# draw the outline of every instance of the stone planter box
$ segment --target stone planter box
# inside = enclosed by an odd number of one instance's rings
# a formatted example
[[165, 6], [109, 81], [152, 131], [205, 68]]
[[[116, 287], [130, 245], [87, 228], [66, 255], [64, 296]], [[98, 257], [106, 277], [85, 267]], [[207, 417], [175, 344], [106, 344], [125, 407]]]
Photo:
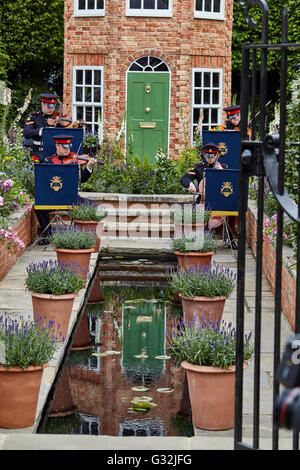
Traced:
[[[293, 330], [295, 329], [295, 311], [296, 289], [296, 271], [289, 266], [294, 262], [293, 253], [291, 247], [283, 246], [282, 259], [282, 291], [281, 308]], [[264, 241], [263, 244], [263, 258], [262, 262], [263, 272], [272, 291], [275, 295], [275, 273], [276, 257], [275, 246], [271, 243]], [[256, 230], [257, 210], [255, 201], [249, 200], [248, 204], [247, 223], [247, 240], [254, 256], [256, 256]]]
[[[24, 209], [14, 211], [10, 218], [10, 224], [13, 228], [18, 236], [25, 244], [25, 249], [29, 246], [37, 235], [38, 229], [38, 223], [35, 215], [33, 209], [30, 212]], [[8, 250], [7, 242], [3, 244], [0, 244], [0, 281], [6, 275], [22, 254], [23, 250], [14, 246]]]

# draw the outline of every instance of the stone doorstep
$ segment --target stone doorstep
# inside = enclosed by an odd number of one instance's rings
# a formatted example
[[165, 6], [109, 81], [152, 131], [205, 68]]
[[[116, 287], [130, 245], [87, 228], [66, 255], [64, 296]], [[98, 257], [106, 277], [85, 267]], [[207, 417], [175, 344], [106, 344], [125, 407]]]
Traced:
[[100, 203], [107, 202], [123, 202], [121, 203], [130, 202], [142, 204], [143, 202], [155, 204], [161, 204], [163, 203], [168, 204], [179, 203], [177, 204], [193, 202], [193, 196], [189, 194], [158, 194], [154, 195], [144, 194], [128, 194], [106, 193], [86, 192], [80, 191], [78, 196], [92, 201], [96, 201]]

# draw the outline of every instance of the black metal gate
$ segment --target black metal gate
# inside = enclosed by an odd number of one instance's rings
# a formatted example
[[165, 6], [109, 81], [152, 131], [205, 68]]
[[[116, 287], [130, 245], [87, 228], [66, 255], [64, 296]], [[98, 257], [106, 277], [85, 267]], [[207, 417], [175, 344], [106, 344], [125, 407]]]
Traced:
[[[251, 27], [261, 27], [261, 44], [242, 45], [241, 112], [241, 130], [239, 222], [239, 232], [237, 297], [237, 363], [234, 449], [260, 449], [260, 373], [261, 369], [262, 271], [263, 226], [264, 214], [264, 192], [265, 178], [267, 178], [277, 202], [276, 278], [274, 324], [274, 343], [273, 372], [275, 372], [280, 362], [281, 294], [282, 274], [283, 215], [285, 211], [300, 226], [300, 206], [294, 205], [285, 188], [285, 151], [287, 145], [298, 145], [300, 150], [300, 142], [286, 142], [287, 72], [287, 54], [300, 48], [300, 44], [288, 44], [288, 14], [285, 8], [282, 14], [282, 42], [278, 44], [268, 44], [268, 21], [269, 11], [268, 4], [263, 0], [237, 0], [243, 7], [247, 24]], [[253, 441], [252, 446], [243, 442], [243, 359], [245, 271], [246, 249], [246, 219], [247, 205], [244, 191], [248, 191], [249, 176], [256, 176], [258, 183], [258, 194], [256, 268], [254, 342], [255, 340], [253, 403]], [[280, 123], [278, 135], [266, 135], [267, 74], [268, 54], [275, 49], [281, 58], [280, 93]], [[295, 312], [295, 333], [300, 333], [300, 231], [298, 228], [297, 249], [296, 307]], [[279, 392], [279, 384], [274, 377], [273, 394], [273, 414], [272, 449], [279, 449], [279, 430], [274, 420], [274, 404]], [[260, 7], [262, 23], [258, 25], [248, 16], [252, 6]], [[248, 113], [250, 107], [251, 113], [252, 140], [247, 139]], [[298, 449], [298, 433], [294, 431], [290, 449]], [[300, 189], [300, 171], [298, 171], [299, 183]], [[258, 106], [260, 114], [256, 118]], [[256, 73], [260, 67], [260, 74]]]

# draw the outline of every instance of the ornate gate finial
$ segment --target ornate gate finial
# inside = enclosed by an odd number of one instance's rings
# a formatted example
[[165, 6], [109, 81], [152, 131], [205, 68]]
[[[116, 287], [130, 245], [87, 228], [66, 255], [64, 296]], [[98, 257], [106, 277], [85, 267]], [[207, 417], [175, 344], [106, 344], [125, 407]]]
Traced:
[[256, 6], [260, 8], [262, 13], [262, 19], [261, 23], [262, 33], [261, 38], [263, 43], [267, 43], [268, 33], [268, 20], [269, 8], [268, 3], [264, 0], [237, 0], [238, 2], [244, 9], [243, 13], [248, 26], [254, 29], [258, 27], [260, 23], [254, 20], [253, 17], [249, 17], [250, 9]]

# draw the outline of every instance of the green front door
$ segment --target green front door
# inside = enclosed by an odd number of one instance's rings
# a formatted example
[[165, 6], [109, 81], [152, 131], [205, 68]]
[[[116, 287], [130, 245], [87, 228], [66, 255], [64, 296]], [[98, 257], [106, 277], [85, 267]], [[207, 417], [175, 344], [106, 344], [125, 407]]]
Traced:
[[168, 149], [168, 131], [169, 109], [169, 73], [153, 72], [128, 72], [127, 107], [127, 135], [126, 142], [128, 151], [132, 145], [133, 155], [137, 155], [141, 159], [146, 155], [150, 161], [154, 161], [158, 148], [162, 148], [164, 151]]

